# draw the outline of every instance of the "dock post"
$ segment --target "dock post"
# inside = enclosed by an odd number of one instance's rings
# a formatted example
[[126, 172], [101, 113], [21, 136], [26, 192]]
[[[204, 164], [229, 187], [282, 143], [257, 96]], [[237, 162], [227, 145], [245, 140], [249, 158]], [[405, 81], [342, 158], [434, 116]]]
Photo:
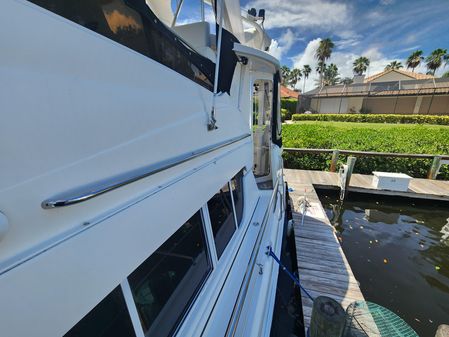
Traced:
[[347, 160], [347, 165], [348, 169], [346, 181], [346, 185], [345, 188], [347, 189], [348, 185], [349, 186], [351, 178], [355, 164], [356, 160], [356, 157], [350, 156], [349, 156]]
[[441, 166], [441, 162], [442, 158], [441, 156], [435, 156], [433, 159], [433, 161], [430, 169], [428, 173], [428, 179], [436, 179], [439, 170]]
[[330, 172], [336, 172], [338, 159], [339, 159], [339, 150], [334, 150], [332, 154], [331, 164], [330, 167]]
[[435, 337], [449, 337], [449, 325], [448, 325], [443, 324], [438, 327]]
[[339, 173], [340, 196], [340, 201], [343, 201], [345, 198], [347, 193], [347, 189], [349, 186], [356, 160], [356, 157], [349, 156], [347, 162], [347, 164], [342, 166]]
[[345, 324], [345, 312], [342, 306], [338, 302], [331, 298], [326, 296], [318, 296], [313, 302], [312, 314], [311, 319], [309, 334], [310, 337], [340, 337], [343, 331]]

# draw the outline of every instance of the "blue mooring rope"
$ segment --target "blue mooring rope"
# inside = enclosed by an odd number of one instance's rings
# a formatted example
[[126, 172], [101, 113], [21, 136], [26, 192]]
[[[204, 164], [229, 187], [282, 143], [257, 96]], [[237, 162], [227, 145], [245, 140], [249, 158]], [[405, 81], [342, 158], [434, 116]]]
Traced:
[[300, 283], [300, 280], [294, 275], [284, 266], [280, 260], [274, 253], [271, 246], [268, 247], [268, 255], [270, 256], [280, 265], [281, 269], [282, 270], [293, 280], [295, 284], [299, 286], [302, 291], [307, 295], [310, 300], [314, 301], [314, 299], [308, 292]]

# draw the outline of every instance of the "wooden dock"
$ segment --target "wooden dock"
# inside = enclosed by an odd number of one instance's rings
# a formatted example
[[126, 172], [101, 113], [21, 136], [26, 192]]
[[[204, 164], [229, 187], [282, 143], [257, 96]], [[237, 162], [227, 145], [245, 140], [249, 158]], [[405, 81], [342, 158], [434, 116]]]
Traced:
[[[316, 193], [311, 179], [304, 176], [306, 172], [298, 170], [285, 170], [284, 171], [286, 181], [291, 189], [290, 195], [292, 202], [292, 206], [299, 276], [301, 283], [314, 298], [320, 295], [331, 297], [341, 303], [344, 309], [352, 302], [358, 300], [364, 300], [358, 284], [337, 238], [333, 227], [330, 223]], [[302, 294], [302, 303], [305, 329], [307, 330], [310, 324], [313, 303], [306, 295]], [[310, 205], [307, 209], [303, 218], [299, 202], [303, 199], [305, 194]]]
[[[346, 309], [349, 304], [357, 300], [364, 300], [357, 281], [354, 276], [332, 226], [326, 214], [316, 193], [315, 188], [334, 189], [339, 189], [339, 179], [337, 173], [318, 171], [285, 169], [284, 174], [289, 186], [292, 205], [298, 269], [300, 281], [304, 287], [314, 298], [320, 295], [331, 297], [336, 300]], [[369, 175], [353, 174], [347, 191], [432, 200], [449, 201], [449, 181], [443, 181], [412, 178], [407, 192], [401, 192], [375, 189], [371, 184], [373, 176]], [[310, 325], [313, 302], [305, 295], [301, 294], [304, 319], [304, 324], [306, 331]], [[309, 204], [303, 217], [301, 203], [305, 195]]]
[[[383, 190], [376, 189], [371, 185], [373, 177], [372, 175], [352, 174], [348, 191], [384, 195], [433, 200], [449, 201], [449, 181], [434, 180], [426, 179], [412, 178], [409, 185], [409, 189], [407, 192], [403, 192]], [[338, 173], [320, 171], [304, 170], [286, 170], [285, 171], [288, 176], [294, 171], [298, 181], [310, 184], [318, 188], [329, 189], [339, 189], [339, 184]]]

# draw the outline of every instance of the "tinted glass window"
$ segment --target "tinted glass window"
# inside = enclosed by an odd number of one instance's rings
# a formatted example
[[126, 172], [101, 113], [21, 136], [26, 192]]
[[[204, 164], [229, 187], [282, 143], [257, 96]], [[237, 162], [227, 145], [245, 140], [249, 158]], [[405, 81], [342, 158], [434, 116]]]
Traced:
[[208, 207], [217, 253], [219, 259], [236, 229], [232, 205], [232, 202], [228, 182], [208, 201]]
[[238, 173], [237, 173], [231, 181], [231, 188], [233, 195], [234, 202], [237, 221], [238, 225], [240, 225], [242, 220], [244, 203], [243, 202], [244, 195], [243, 194], [243, 170], [242, 170]]
[[120, 43], [145, 55], [149, 55], [149, 47], [144, 30], [142, 19], [139, 13], [124, 4], [122, 0], [103, 1], [100, 5], [101, 11], [107, 23], [108, 29], [105, 33], [118, 43]]
[[134, 331], [128, 312], [120, 287], [117, 287], [68, 332], [63, 337], [135, 337]]
[[211, 265], [206, 248], [206, 242], [200, 213], [198, 212], [190, 219], [132, 273], [128, 278], [143, 328], [147, 336], [168, 336], [173, 334], [210, 271]]
[[162, 23], [155, 16], [143, 0], [88, 0], [28, 0], [70, 20], [109, 38], [159, 62], [203, 86], [209, 90], [213, 90], [213, 79], [215, 66], [213, 62], [197, 53], [182, 42]]

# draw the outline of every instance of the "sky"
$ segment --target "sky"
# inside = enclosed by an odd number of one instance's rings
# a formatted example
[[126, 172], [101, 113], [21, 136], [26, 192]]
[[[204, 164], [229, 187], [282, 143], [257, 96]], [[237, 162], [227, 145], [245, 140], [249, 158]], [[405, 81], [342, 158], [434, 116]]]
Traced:
[[[258, 10], [262, 8], [267, 12], [264, 26], [272, 40], [269, 52], [280, 60], [282, 65], [299, 68], [306, 64], [310, 65], [313, 70], [306, 83], [306, 91], [313, 88], [318, 75], [315, 71], [316, 66], [315, 51], [321, 39], [330, 37], [336, 46], [328, 63], [334, 63], [339, 67], [340, 77], [353, 77], [352, 64], [358, 56], [367, 56], [371, 63], [366, 76], [381, 72], [390, 61], [397, 60], [405, 64], [405, 59], [414, 51], [418, 49], [423, 50], [425, 56], [437, 48], [449, 49], [449, 0], [361, 0], [343, 1], [321, 0], [241, 0], [242, 9], [254, 8]], [[425, 73], [427, 68], [423, 65], [414, 71]], [[437, 75], [449, 70], [447, 66], [438, 70]], [[302, 79], [296, 88], [303, 89]]]
[[[253, 0], [241, 2], [243, 8], [264, 8], [266, 12], [266, 20], [264, 25], [273, 41], [269, 52], [281, 60], [281, 64], [299, 68], [306, 64], [310, 65], [313, 71], [306, 83], [306, 91], [314, 88], [314, 80], [319, 77], [314, 70], [316, 66], [315, 51], [321, 39], [329, 37], [335, 42], [335, 48], [328, 63], [336, 63], [342, 77], [353, 77], [352, 64], [358, 56], [367, 56], [371, 62], [367, 75], [378, 73], [392, 60], [397, 60], [405, 64], [405, 59], [414, 51], [418, 49], [423, 50], [425, 55], [437, 48], [449, 49], [449, 0], [428, 0], [424, 1], [410, 0], [364, 0], [342, 1], [318, 0]], [[424, 65], [415, 70], [426, 73], [426, 69]], [[448, 66], [444, 69], [440, 69], [437, 75], [449, 70]], [[296, 86], [302, 90], [302, 81]]]

